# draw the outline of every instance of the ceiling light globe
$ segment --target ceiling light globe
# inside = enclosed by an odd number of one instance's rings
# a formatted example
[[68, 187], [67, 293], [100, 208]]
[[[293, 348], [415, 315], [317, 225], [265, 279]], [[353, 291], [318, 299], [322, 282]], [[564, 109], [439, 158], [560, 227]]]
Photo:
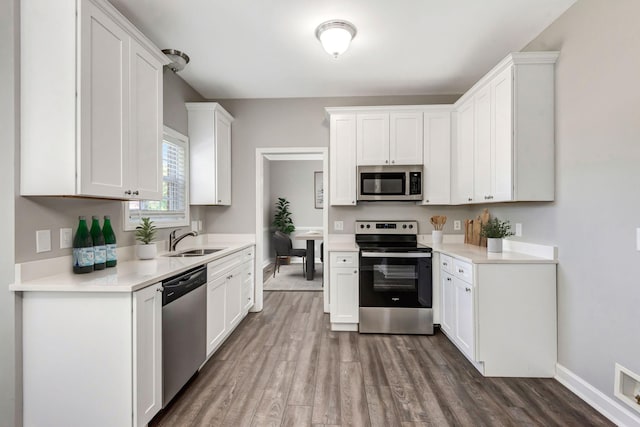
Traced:
[[356, 27], [345, 21], [328, 21], [317, 27], [316, 36], [321, 43], [325, 51], [336, 58], [347, 50], [352, 40], [356, 34]]

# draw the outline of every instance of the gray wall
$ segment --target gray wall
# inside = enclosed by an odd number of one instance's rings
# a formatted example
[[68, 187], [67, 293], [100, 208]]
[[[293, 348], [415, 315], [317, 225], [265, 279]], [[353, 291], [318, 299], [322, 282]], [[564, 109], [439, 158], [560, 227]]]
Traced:
[[[71, 249], [59, 249], [59, 228], [71, 227], [74, 231], [77, 227], [77, 219], [80, 214], [89, 217], [93, 215], [110, 215], [114, 228], [119, 247], [135, 244], [133, 232], [124, 232], [122, 225], [122, 203], [117, 201], [73, 198], [41, 197], [27, 197], [15, 196], [16, 230], [16, 262], [21, 262], [62, 256], [71, 254]], [[191, 101], [203, 101], [202, 97], [177, 75], [168, 70], [164, 70], [164, 124], [186, 135], [188, 134], [187, 113], [184, 102]], [[52, 240], [52, 251], [36, 254], [35, 231], [45, 229], [51, 230]], [[191, 207], [191, 219], [204, 219], [204, 211], [202, 207]], [[168, 228], [158, 232], [158, 239], [168, 239]]]
[[0, 158], [0, 222], [4, 226], [3, 241], [0, 247], [0, 424], [9, 427], [21, 424], [21, 370], [20, 305], [14, 293], [8, 291], [8, 287], [14, 280], [14, 194], [16, 171], [14, 154], [18, 144], [19, 127], [17, 119], [19, 108], [18, 89], [19, 76], [18, 23], [18, 0], [0, 1], [0, 54], [2, 58], [0, 62], [0, 133], [3, 139], [3, 154]]
[[[339, 106], [448, 104], [455, 102], [459, 95], [422, 95], [418, 96], [322, 98], [220, 100], [221, 105], [234, 116], [235, 120], [232, 126], [232, 205], [223, 207], [206, 207], [206, 224], [208, 232], [233, 233], [255, 233], [255, 149], [261, 147], [327, 147], [329, 143], [329, 129], [325, 117], [324, 107]], [[330, 222], [343, 217], [334, 215], [346, 214], [345, 225], [351, 220], [350, 212], [329, 208]]]
[[558, 281], [559, 363], [613, 399], [614, 365], [616, 361], [640, 375], [640, 341], [638, 332], [640, 307], [640, 252], [636, 251], [636, 227], [640, 227], [640, 192], [638, 188], [640, 157], [640, 98], [638, 90], [640, 71], [639, 27], [640, 3], [636, 0], [580, 0], [528, 45], [524, 50], [560, 50], [561, 54], [556, 69], [556, 178], [556, 203], [535, 205], [503, 205], [494, 210], [497, 215], [523, 223], [523, 240], [557, 244], [559, 251]]

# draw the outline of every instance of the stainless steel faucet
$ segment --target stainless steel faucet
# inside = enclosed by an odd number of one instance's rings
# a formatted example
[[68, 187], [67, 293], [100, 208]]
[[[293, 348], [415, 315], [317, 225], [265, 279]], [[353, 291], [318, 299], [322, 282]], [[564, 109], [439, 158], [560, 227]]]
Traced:
[[176, 232], [180, 230], [178, 229], [174, 229], [176, 230], [171, 231], [169, 237], [169, 251], [175, 251], [175, 249], [178, 243], [183, 239], [188, 236], [196, 236], [199, 234], [195, 231], [191, 231], [183, 234], [177, 237], [176, 236]]

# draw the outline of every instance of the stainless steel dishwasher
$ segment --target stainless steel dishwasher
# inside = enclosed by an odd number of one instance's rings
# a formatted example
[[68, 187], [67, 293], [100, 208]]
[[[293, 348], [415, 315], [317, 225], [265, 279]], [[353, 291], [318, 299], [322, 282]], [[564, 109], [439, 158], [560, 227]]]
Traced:
[[162, 282], [163, 290], [162, 324], [163, 392], [163, 408], [167, 405], [206, 360], [206, 289], [207, 273], [206, 266], [200, 266], [168, 279]]

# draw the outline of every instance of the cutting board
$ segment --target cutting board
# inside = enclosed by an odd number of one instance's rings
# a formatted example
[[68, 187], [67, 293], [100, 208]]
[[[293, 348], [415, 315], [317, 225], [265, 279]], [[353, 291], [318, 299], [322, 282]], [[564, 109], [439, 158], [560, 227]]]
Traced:
[[484, 209], [475, 219], [471, 220], [465, 220], [465, 235], [464, 242], [470, 244], [481, 246], [487, 246], [486, 238], [482, 237], [481, 236], [482, 225], [489, 221], [490, 215], [488, 209]]

